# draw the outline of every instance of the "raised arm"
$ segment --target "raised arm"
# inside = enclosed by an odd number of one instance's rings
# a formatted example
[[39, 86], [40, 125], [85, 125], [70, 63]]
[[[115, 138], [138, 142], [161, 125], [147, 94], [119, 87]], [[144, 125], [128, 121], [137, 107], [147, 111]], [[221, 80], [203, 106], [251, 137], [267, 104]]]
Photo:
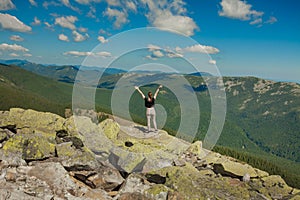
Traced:
[[141, 95], [144, 100], [145, 96], [141, 90], [140, 90], [138, 86], [135, 86], [135, 88]]
[[154, 98], [155, 100], [157, 96], [160, 88], [162, 88], [162, 84], [161, 86], [160, 84], [156, 91], [154, 95]]

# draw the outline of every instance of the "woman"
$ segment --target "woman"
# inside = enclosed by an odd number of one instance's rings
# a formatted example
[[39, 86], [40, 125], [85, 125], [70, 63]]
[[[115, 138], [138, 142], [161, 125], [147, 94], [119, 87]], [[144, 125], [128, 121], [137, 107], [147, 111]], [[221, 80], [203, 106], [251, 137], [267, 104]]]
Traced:
[[148, 97], [145, 97], [145, 96], [141, 90], [140, 90], [138, 86], [135, 86], [135, 88], [141, 95], [145, 102], [146, 111], [147, 121], [148, 132], [150, 132], [150, 122], [152, 117], [152, 120], [155, 131], [157, 131], [156, 117], [156, 113], [154, 107], [156, 98], [160, 89], [161, 87], [162, 89], [162, 85], [160, 85], [157, 89], [153, 97], [152, 98], [152, 94], [149, 90], [148, 95]]

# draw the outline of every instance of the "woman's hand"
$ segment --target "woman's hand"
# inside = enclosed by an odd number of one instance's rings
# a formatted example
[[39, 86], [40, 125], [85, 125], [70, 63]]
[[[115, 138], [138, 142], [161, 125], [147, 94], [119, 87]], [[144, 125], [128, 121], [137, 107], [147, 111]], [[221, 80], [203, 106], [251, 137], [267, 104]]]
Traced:
[[161, 85], [160, 84], [158, 88], [160, 89], [164, 86]]
[[137, 90], [140, 88], [137, 86], [133, 87]]

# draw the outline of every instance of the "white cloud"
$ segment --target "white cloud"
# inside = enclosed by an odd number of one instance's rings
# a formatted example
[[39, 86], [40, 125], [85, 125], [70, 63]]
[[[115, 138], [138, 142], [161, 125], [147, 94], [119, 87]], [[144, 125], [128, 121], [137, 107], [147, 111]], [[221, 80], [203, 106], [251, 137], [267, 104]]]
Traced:
[[126, 8], [128, 8], [128, 9], [133, 11], [136, 12], [137, 12], [137, 8], [135, 3], [131, 1], [126, 1]]
[[0, 28], [12, 31], [19, 32], [27, 32], [31, 31], [31, 27], [26, 25], [14, 16], [8, 14], [4, 14], [0, 13]]
[[255, 25], [263, 23], [262, 22], [262, 18], [257, 18], [259, 19], [256, 19], [250, 22], [251, 25]]
[[33, 54], [25, 53], [27, 54], [23, 54], [23, 56], [27, 57], [31, 57], [32, 55]]
[[73, 38], [75, 42], [81, 42], [86, 40], [89, 36], [88, 34], [83, 35], [74, 30], [72, 33], [73, 34]]
[[10, 1], [12, 0], [0, 0], [0, 11], [3, 11], [13, 9], [15, 8], [15, 5]]
[[19, 55], [15, 53], [8, 54], [12, 57], [19, 57]]
[[37, 6], [37, 2], [36, 4], [35, 0], [29, 0], [29, 1], [32, 6]]
[[86, 28], [81, 27], [78, 29], [80, 32], [84, 32], [84, 33], [88, 31], [88, 29]]
[[24, 40], [21, 36], [17, 35], [12, 35], [10, 38], [10, 40], [16, 41], [20, 41], [19, 42]]
[[159, 50], [154, 50], [152, 53], [152, 57], [160, 58], [164, 56], [164, 54]]
[[278, 21], [277, 18], [276, 18], [272, 16], [268, 19], [270, 20], [268, 20], [264, 23], [271, 24], [273, 24], [277, 22]]
[[9, 51], [20, 51], [27, 52], [30, 51], [26, 48], [22, 46], [15, 44], [11, 45], [9, 44], [4, 43], [0, 44], [0, 50]]
[[149, 51], [152, 51], [157, 50], [162, 48], [156, 45], [150, 44], [147, 46], [149, 49]]
[[216, 47], [209, 46], [198, 44], [197, 45], [193, 45], [193, 46], [186, 47], [182, 49], [181, 50], [185, 52], [192, 52], [201, 53], [214, 54], [219, 53], [219, 49], [215, 48]]
[[90, 6], [90, 9], [88, 13], [87, 14], [88, 17], [92, 18], [96, 18], [96, 8], [92, 6]]
[[244, 20], [248, 20], [262, 16], [265, 13], [258, 11], [250, 9], [252, 8], [252, 5], [248, 4], [247, 3], [246, 1], [238, 0], [223, 0], [220, 2], [222, 9], [223, 10], [219, 11], [219, 16], [222, 16], [237, 19]]
[[54, 1], [44, 1], [43, 6], [45, 9], [48, 9], [49, 6], [62, 6], [62, 5]]
[[40, 25], [41, 23], [41, 21], [36, 17], [34, 17], [34, 21], [30, 24], [33, 25]]
[[62, 54], [65, 55], [69, 55], [78, 57], [79, 56], [95, 56], [106, 57], [110, 57], [112, 56], [110, 52], [108, 52], [104, 51], [95, 53], [91, 52], [87, 52], [73, 51], [69, 51]]
[[110, 6], [121, 6], [121, 4], [120, 0], [106, 0], [107, 4]]
[[64, 55], [80, 56], [89, 56], [93, 54], [90, 52], [86, 52], [72, 51], [67, 51], [69, 52], [65, 52]]
[[102, 36], [98, 36], [98, 38], [97, 38], [99, 42], [104, 43], [108, 42], [109, 41]]
[[67, 36], [63, 34], [59, 34], [58, 38], [59, 40], [69, 42], [69, 40], [68, 36]]
[[128, 15], [125, 11], [121, 11], [117, 9], [112, 9], [108, 7], [105, 11], [104, 14], [105, 15], [109, 17], [109, 18], [113, 18], [115, 19], [114, 26], [116, 28], [120, 28], [125, 24], [128, 22], [128, 18], [127, 20]]
[[168, 0], [158, 2], [151, 0], [143, 0], [142, 2], [146, 5], [147, 5], [149, 9], [149, 13], [146, 15], [151, 25], [156, 27], [159, 28], [177, 32], [184, 34], [188, 36], [194, 35], [194, 31], [199, 29], [194, 20], [191, 18], [187, 16], [183, 15], [186, 11], [184, 7], [185, 3], [181, 0], [173, 1], [166, 1]]
[[79, 9], [75, 7], [70, 4], [69, 0], [61, 0], [61, 1], [63, 4], [64, 5], [67, 7], [68, 7], [77, 12], [79, 12]]
[[97, 32], [100, 34], [111, 35], [111, 34], [103, 29], [101, 29]]
[[213, 65], [216, 65], [216, 60], [211, 59], [210, 61], [209, 59], [209, 63]]
[[103, 52], [98, 52], [94, 54], [94, 55], [102, 57], [111, 57], [112, 56], [110, 52], [102, 51]]
[[100, 0], [75, 0], [76, 2], [80, 4], [87, 5], [91, 4], [93, 2], [97, 2], [95, 3], [102, 1]]
[[74, 23], [78, 20], [76, 16], [67, 16], [65, 17], [59, 17], [55, 19], [55, 23], [56, 25], [60, 25], [61, 27], [66, 28], [73, 30], [77, 29], [76, 28], [74, 24]]

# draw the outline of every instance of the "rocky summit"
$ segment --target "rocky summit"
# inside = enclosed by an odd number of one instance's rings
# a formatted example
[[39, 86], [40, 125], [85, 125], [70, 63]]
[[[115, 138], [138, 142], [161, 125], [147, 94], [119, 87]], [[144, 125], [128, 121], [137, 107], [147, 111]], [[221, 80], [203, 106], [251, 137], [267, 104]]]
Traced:
[[133, 199], [157, 199], [161, 200], [194, 199], [300, 199], [300, 190], [288, 186], [280, 176], [272, 175], [232, 158], [228, 157], [203, 149], [200, 141], [191, 144], [170, 135], [164, 131], [145, 133], [146, 127], [115, 117], [111, 117], [98, 123], [94, 119], [84, 116], [71, 116], [64, 118], [55, 114], [17, 108], [13, 108], [8, 111], [0, 111], [0, 199], [21, 199], [25, 200], [46, 199], [53, 200], [68, 199], [118, 199], [122, 200]]

